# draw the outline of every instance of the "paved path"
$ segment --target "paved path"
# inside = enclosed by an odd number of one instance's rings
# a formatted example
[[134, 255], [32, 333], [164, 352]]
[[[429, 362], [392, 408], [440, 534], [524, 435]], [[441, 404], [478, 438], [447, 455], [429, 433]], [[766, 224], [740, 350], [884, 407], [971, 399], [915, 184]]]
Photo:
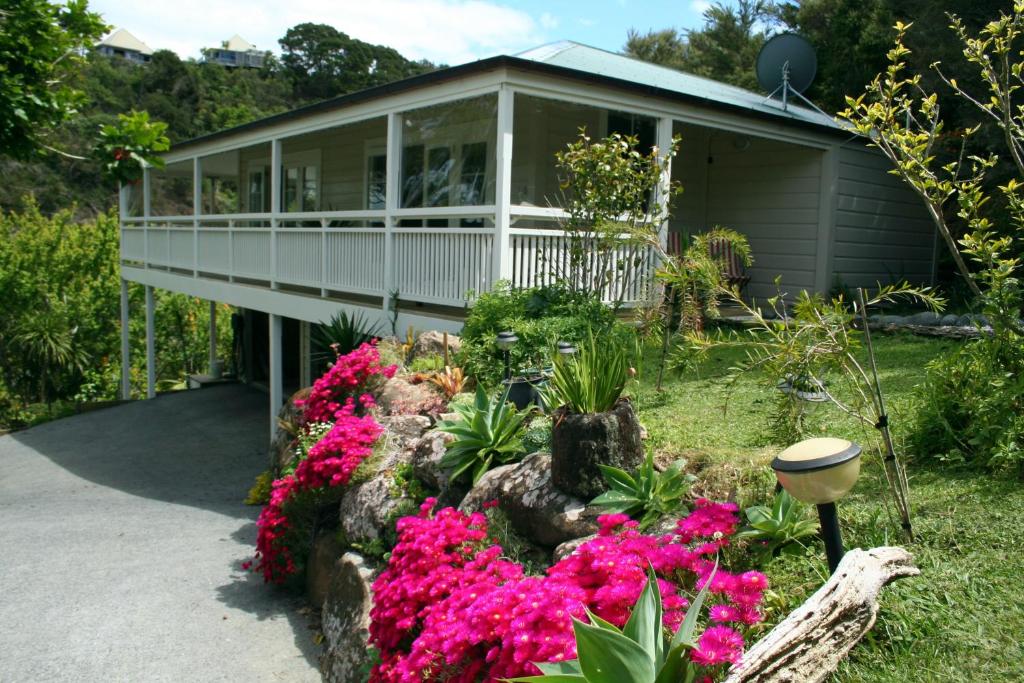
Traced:
[[297, 612], [301, 599], [264, 586], [261, 579], [242, 571], [240, 565], [251, 553], [258, 510], [240, 503], [257, 473], [265, 467], [267, 437], [266, 396], [239, 385], [169, 395], [81, 415], [0, 437], [0, 683], [64, 681], [197, 682], [320, 681], [315, 664], [317, 651], [305, 618]]

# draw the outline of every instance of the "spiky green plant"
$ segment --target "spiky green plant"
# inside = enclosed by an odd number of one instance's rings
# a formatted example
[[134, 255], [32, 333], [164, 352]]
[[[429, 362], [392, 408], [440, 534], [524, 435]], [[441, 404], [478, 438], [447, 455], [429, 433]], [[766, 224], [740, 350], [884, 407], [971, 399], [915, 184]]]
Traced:
[[647, 528], [662, 516], [676, 512], [682, 507], [684, 498], [695, 478], [682, 470], [686, 461], [678, 460], [660, 473], [654, 468], [653, 451], [649, 450], [645, 461], [635, 473], [630, 474], [619, 468], [606, 465], [599, 465], [610, 490], [592, 499], [591, 504], [605, 508], [609, 513], [624, 513], [638, 519], [641, 529]]
[[633, 367], [637, 349], [629, 347], [623, 340], [608, 336], [597, 339], [592, 331], [588, 331], [587, 337], [571, 358], [555, 361], [552, 375], [545, 390], [544, 403], [552, 408], [566, 407], [576, 414], [594, 414], [611, 410], [622, 395], [631, 376], [635, 374]]
[[473, 404], [453, 404], [452, 408], [459, 415], [455, 420], [438, 422], [437, 429], [455, 435], [455, 440], [448, 444], [446, 453], [441, 462], [441, 466], [450, 471], [450, 477], [455, 480], [469, 473], [474, 484], [493, 466], [505, 464], [518, 460], [525, 452], [522, 437], [527, 419], [533, 411], [518, 411], [508, 403], [508, 391], [492, 400], [482, 386], [478, 386]]

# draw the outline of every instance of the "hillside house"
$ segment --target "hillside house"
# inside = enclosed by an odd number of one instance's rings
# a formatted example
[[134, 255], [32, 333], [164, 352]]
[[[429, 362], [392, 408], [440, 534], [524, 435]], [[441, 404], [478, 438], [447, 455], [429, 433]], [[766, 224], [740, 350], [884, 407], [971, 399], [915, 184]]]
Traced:
[[203, 50], [204, 61], [223, 66], [235, 68], [239, 67], [256, 68], [262, 68], [267, 52], [259, 50], [253, 45], [236, 33], [218, 48], [208, 48]]
[[144, 63], [150, 61], [153, 52], [151, 48], [124, 28], [118, 28], [98, 43], [95, 48], [98, 53], [110, 57], [119, 57], [135, 63]]

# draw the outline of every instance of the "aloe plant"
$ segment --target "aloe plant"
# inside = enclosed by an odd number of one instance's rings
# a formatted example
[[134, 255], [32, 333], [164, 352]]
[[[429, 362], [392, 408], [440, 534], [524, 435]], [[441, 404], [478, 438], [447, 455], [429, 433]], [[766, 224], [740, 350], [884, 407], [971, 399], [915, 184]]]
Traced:
[[641, 529], [646, 528], [660, 517], [677, 511], [682, 507], [683, 499], [695, 478], [683, 471], [685, 460], [677, 460], [662, 472], [655, 471], [652, 451], [648, 450], [646, 460], [633, 475], [617, 467], [605, 465], [599, 467], [610, 490], [592, 499], [591, 504], [602, 507], [613, 513], [623, 513], [639, 519]]
[[437, 428], [456, 437], [447, 447], [447, 452], [441, 461], [441, 466], [449, 471], [453, 480], [469, 473], [474, 484], [493, 466], [517, 461], [526, 451], [522, 438], [526, 420], [531, 415], [531, 411], [518, 411], [508, 403], [508, 392], [491, 400], [482, 386], [478, 386], [473, 405], [456, 404], [452, 407], [458, 415], [458, 419], [438, 422]]
[[686, 654], [697, 645], [695, 635], [698, 615], [706, 598], [715, 570], [691, 604], [679, 629], [670, 640], [665, 637], [662, 618], [663, 614], [661, 591], [652, 567], [648, 567], [648, 582], [634, 606], [629, 619], [622, 629], [588, 612], [589, 624], [574, 618], [573, 623], [578, 659], [554, 663], [535, 663], [543, 675], [509, 679], [514, 683], [691, 683], [696, 675], [695, 666]]
[[807, 517], [805, 507], [784, 489], [777, 493], [772, 506], [752, 506], [745, 511], [749, 526], [738, 533], [735, 539], [745, 539], [761, 543], [765, 552], [773, 554], [790, 544], [818, 534], [817, 524]]

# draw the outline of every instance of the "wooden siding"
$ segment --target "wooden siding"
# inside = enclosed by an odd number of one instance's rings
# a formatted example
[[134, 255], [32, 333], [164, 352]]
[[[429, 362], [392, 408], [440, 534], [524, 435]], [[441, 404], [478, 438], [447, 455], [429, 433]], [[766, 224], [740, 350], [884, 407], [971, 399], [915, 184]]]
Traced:
[[906, 279], [914, 283], [931, 283], [933, 278], [935, 230], [920, 199], [899, 178], [887, 172], [891, 167], [887, 159], [878, 152], [861, 146], [855, 142], [839, 149], [838, 195], [833, 236], [833, 276], [848, 286], [873, 286]]

